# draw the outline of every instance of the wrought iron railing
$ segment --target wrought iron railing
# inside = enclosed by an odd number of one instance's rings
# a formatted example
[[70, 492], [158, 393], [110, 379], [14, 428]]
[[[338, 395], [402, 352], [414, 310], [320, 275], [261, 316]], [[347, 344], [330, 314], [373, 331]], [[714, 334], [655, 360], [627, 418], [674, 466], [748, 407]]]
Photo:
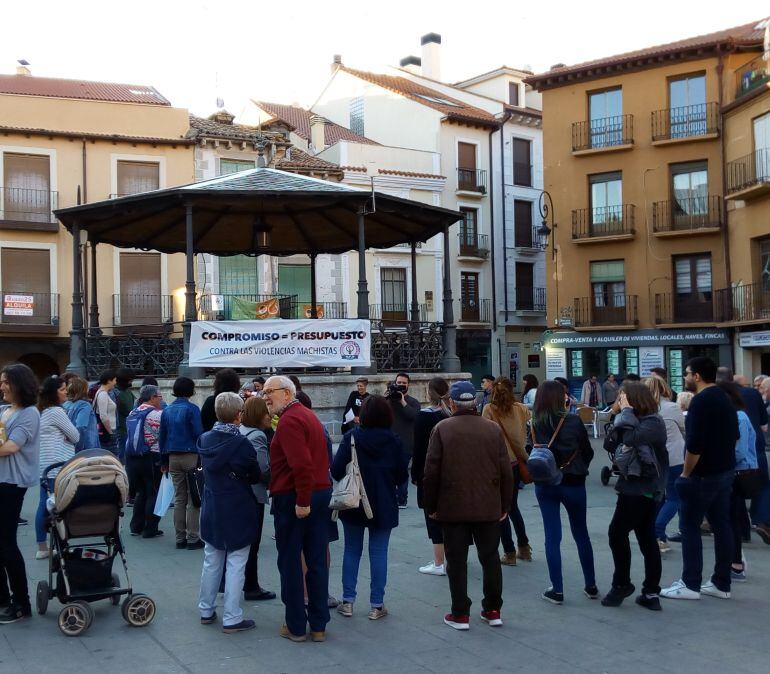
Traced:
[[459, 301], [459, 315], [455, 317], [462, 322], [483, 323], [489, 323], [491, 320], [491, 299], [483, 299], [462, 297]]
[[522, 311], [533, 311], [544, 312], [546, 309], [546, 289], [542, 287], [527, 287], [517, 286], [515, 293], [515, 309]]
[[480, 234], [470, 231], [461, 231], [458, 233], [459, 247], [459, 255], [483, 258], [489, 257], [489, 236], [485, 234]]
[[513, 181], [515, 185], [531, 187], [532, 185], [532, 165], [527, 163], [514, 162], [513, 167]]
[[58, 208], [58, 192], [23, 188], [0, 187], [0, 220], [24, 222], [53, 223], [58, 222], [52, 212]]
[[[387, 322], [388, 324], [411, 321], [411, 302], [406, 303], [384, 304], [375, 304], [369, 305], [369, 315], [371, 320]], [[428, 322], [428, 308], [427, 304], [419, 304], [419, 318], [420, 322]]]
[[736, 98], [740, 97], [752, 91], [770, 81], [770, 66], [767, 61], [763, 58], [764, 54], [761, 54], [738, 69], [735, 74], [736, 80]]
[[674, 324], [712, 322], [714, 318], [714, 300], [711, 292], [703, 293], [703, 299], [678, 298], [670, 292], [655, 294], [654, 316], [656, 324]]
[[546, 245], [543, 237], [537, 227], [518, 227], [514, 229], [515, 239], [514, 244], [516, 248], [525, 248], [539, 250], [545, 249]]
[[764, 283], [753, 283], [720, 289], [715, 292], [715, 303], [717, 322], [733, 322], [738, 323], [770, 319], [770, 289]]
[[58, 326], [59, 322], [59, 295], [55, 293], [48, 293], [32, 292], [22, 289], [12, 289], [8, 290], [0, 290], [0, 296], [2, 300], [2, 310], [0, 314], [0, 325]]
[[574, 210], [572, 212], [572, 239], [582, 239], [598, 237], [630, 235], [634, 233], [634, 224], [635, 208], [633, 204], [624, 204], [620, 205]]
[[754, 152], [732, 161], [726, 163], [727, 189], [728, 194], [738, 192], [760, 184], [770, 182], [770, 149], [759, 149]]
[[113, 324], [117, 326], [134, 325], [155, 325], [174, 320], [174, 299], [172, 295], [143, 294], [113, 294]]
[[722, 201], [718, 194], [700, 197], [681, 198], [653, 203], [653, 232], [659, 232], [684, 231], [718, 227], [722, 225]]
[[596, 149], [601, 149], [633, 144], [633, 115], [628, 114], [572, 123], [572, 152]]
[[653, 111], [651, 115], [652, 137], [653, 141], [690, 138], [710, 134], [718, 133], [720, 120], [718, 102], [706, 103]]
[[245, 320], [263, 318], [278, 318], [293, 319], [299, 317], [300, 308], [296, 295], [276, 294], [203, 294], [199, 300], [199, 315], [201, 320]]
[[388, 321], [372, 321], [371, 348], [372, 359], [376, 366], [378, 372], [396, 372], [400, 371], [419, 372], [437, 372], [442, 370], [444, 326], [438, 323], [407, 323], [396, 330]]
[[575, 327], [610, 326], [632, 326], [637, 324], [638, 320], [637, 308], [638, 295], [611, 294], [607, 297], [589, 297], [575, 298], [574, 303]]
[[478, 192], [485, 195], [487, 189], [487, 173], [485, 169], [465, 168], [457, 168], [458, 190]]

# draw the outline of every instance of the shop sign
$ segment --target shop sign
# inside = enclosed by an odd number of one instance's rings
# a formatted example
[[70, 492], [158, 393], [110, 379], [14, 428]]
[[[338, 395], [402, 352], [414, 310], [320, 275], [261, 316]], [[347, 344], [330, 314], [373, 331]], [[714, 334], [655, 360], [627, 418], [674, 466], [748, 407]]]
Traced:
[[753, 332], [739, 333], [739, 343], [742, 348], [746, 348], [770, 346], [770, 331], [757, 331]]
[[639, 352], [639, 364], [640, 370], [639, 374], [642, 376], [649, 376], [653, 368], [665, 368], [665, 351], [664, 347], [640, 347]]
[[566, 377], [567, 372], [566, 357], [566, 350], [562, 348], [555, 348], [549, 347], [545, 349], [546, 357], [546, 378], [551, 380], [557, 377]]
[[650, 329], [616, 333], [563, 331], [545, 332], [544, 337], [544, 345], [549, 346], [557, 346], [563, 348], [639, 347], [644, 346], [670, 345], [717, 344], [730, 344], [727, 332], [719, 329], [661, 330]]

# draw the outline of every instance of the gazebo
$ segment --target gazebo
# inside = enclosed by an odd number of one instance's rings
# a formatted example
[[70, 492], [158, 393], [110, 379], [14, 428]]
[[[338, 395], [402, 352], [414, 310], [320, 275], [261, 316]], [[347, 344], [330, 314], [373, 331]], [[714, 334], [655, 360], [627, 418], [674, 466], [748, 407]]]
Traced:
[[364, 250], [406, 244], [411, 247], [411, 292], [409, 318], [413, 331], [418, 322], [416, 244], [443, 233], [443, 343], [442, 370], [455, 373], [461, 368], [456, 353], [456, 334], [453, 317], [448, 228], [463, 217], [459, 212], [389, 195], [268, 168], [261, 167], [205, 181], [57, 210], [55, 214], [73, 236], [73, 279], [72, 322], [69, 371], [83, 373], [87, 370], [84, 359], [86, 340], [99, 333], [98, 306], [91, 305], [89, 335], [85, 329], [80, 242], [83, 231], [92, 245], [91, 296], [96, 303], [97, 280], [95, 251], [98, 244], [186, 254], [185, 306], [183, 328], [183, 353], [179, 367], [180, 373], [197, 374], [189, 369], [190, 325], [198, 319], [195, 273], [195, 254], [207, 253], [219, 256], [309, 254], [311, 263], [311, 317], [316, 319], [316, 256], [321, 253], [358, 252], [359, 277], [357, 295], [357, 318], [369, 319], [369, 296]]

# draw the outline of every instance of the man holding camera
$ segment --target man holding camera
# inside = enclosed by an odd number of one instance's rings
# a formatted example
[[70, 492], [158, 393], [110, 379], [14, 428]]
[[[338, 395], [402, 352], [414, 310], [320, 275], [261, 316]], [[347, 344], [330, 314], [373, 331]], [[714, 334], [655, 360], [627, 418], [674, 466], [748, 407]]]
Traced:
[[[391, 430], [401, 439], [406, 462], [411, 460], [414, 443], [414, 425], [421, 406], [418, 400], [407, 394], [410, 381], [409, 375], [401, 371], [396, 377], [394, 382], [387, 386], [386, 397], [392, 409], [394, 418]], [[409, 478], [397, 488], [397, 496], [398, 506], [401, 510], [407, 507]]]

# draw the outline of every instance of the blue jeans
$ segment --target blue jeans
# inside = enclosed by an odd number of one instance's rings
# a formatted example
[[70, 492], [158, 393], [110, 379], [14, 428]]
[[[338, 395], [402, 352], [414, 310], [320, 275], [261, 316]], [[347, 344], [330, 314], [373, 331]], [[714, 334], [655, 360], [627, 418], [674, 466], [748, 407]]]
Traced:
[[764, 478], [764, 484], [762, 490], [759, 495], [752, 499], [750, 511], [752, 523], [756, 525], [770, 523], [770, 481], [768, 478], [768, 463], [766, 451], [757, 451], [758, 467]]
[[[666, 528], [668, 524], [679, 511], [680, 507], [680, 503], [678, 494], [676, 490], [675, 483], [681, 474], [683, 468], [683, 464], [670, 466], [668, 470], [665, 498], [658, 511], [655, 523], [655, 532], [658, 540], [667, 541]], [[681, 516], [680, 518], [680, 530], [681, 528]]]
[[40, 497], [38, 507], [35, 518], [36, 542], [39, 543], [46, 543], [47, 539], [47, 533], [45, 528], [46, 508], [46, 502], [49, 495], [53, 493], [55, 478], [48, 478], [49, 492], [41, 485], [40, 488]]
[[708, 520], [713, 534], [715, 554], [715, 565], [711, 581], [720, 591], [729, 591], [731, 586], [731, 565], [733, 554], [733, 538], [730, 511], [730, 500], [735, 471], [731, 470], [719, 474], [706, 476], [692, 476], [687, 479], [681, 477], [675, 482], [680, 499], [683, 568], [682, 580], [689, 589], [699, 592], [702, 583], [703, 561], [703, 552], [700, 528], [704, 515]]
[[587, 502], [585, 486], [543, 485], [536, 485], [535, 490], [544, 525], [546, 558], [553, 590], [558, 593], [563, 593], [563, 584], [560, 548], [562, 533], [560, 507], [564, 506], [568, 516], [571, 532], [576, 544], [586, 587], [592, 587], [596, 585], [593, 552], [587, 528]]
[[250, 547], [249, 546], [236, 550], [227, 551], [214, 548], [210, 543], [205, 543], [198, 607], [202, 618], [211, 617], [216, 608], [216, 596], [224, 573], [224, 583], [223, 612], [222, 623], [224, 627], [238, 625], [243, 619], [243, 612], [240, 606], [240, 600], [244, 585], [245, 569]]
[[[384, 593], [387, 580], [387, 569], [388, 547], [391, 529], [368, 528], [369, 534], [368, 546], [370, 567], [370, 606], [382, 608], [384, 600]], [[353, 603], [357, 597], [356, 588], [360, 561], [362, 556], [365, 527], [343, 521], [344, 539], [344, 551], [342, 569], [343, 601]]]

